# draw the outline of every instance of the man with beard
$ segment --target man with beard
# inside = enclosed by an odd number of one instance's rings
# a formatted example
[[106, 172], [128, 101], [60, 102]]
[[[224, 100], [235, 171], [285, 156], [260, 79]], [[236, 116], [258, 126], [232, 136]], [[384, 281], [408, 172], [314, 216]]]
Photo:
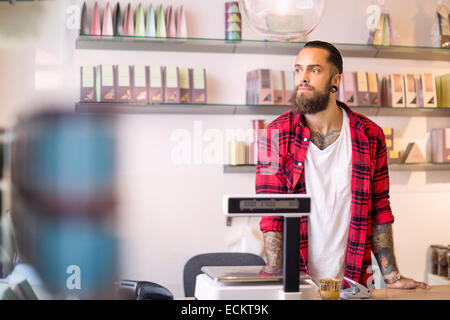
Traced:
[[[309, 274], [316, 283], [322, 278], [334, 278], [342, 280], [344, 276], [367, 286], [371, 280], [371, 251], [373, 251], [380, 267], [387, 288], [427, 288], [426, 284], [401, 276], [396, 262], [393, 247], [392, 224], [394, 220], [389, 201], [389, 186], [388, 163], [384, 134], [380, 127], [364, 116], [355, 112], [336, 98], [343, 68], [342, 56], [332, 44], [320, 41], [307, 42], [297, 57], [295, 67], [295, 90], [291, 98], [291, 110], [283, 114], [268, 125], [261, 139], [256, 178], [256, 193], [308, 193], [311, 198], [311, 215], [300, 219], [300, 270]], [[271, 216], [261, 218], [260, 227], [263, 234], [267, 264], [263, 270], [268, 273], [280, 273], [282, 269], [283, 253], [283, 218]], [[274, 164], [274, 153], [278, 161]]]

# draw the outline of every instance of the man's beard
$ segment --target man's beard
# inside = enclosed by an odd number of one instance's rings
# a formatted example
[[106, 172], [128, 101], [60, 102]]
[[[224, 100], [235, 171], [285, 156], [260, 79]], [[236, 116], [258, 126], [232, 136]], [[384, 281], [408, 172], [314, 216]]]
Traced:
[[[289, 100], [291, 103], [291, 108], [294, 113], [307, 114], [314, 114], [327, 109], [330, 93], [327, 89], [324, 93], [316, 91], [316, 89], [312, 89], [313, 96], [311, 98], [307, 98], [305, 94], [301, 94], [297, 95], [298, 91], [295, 89]], [[328, 88], [332, 81], [328, 81], [330, 82], [326, 88]]]

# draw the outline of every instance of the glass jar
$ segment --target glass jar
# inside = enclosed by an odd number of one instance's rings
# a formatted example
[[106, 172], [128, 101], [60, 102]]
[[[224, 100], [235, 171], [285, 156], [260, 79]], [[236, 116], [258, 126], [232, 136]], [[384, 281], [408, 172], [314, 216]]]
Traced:
[[450, 280], [450, 245], [448, 245], [447, 248], [447, 268], [448, 280]]
[[436, 245], [431, 245], [430, 248], [430, 258], [431, 270], [431, 274], [436, 275], [438, 274], [438, 246]]
[[448, 276], [448, 261], [447, 263], [448, 247], [446, 246], [440, 246], [438, 250], [438, 276], [447, 278]]

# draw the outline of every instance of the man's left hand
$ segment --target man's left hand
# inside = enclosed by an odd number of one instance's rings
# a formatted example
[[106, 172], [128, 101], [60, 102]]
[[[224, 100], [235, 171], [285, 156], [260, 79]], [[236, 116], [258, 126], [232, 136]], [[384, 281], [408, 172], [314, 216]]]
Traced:
[[408, 278], [402, 276], [400, 279], [391, 284], [386, 284], [386, 288], [399, 289], [414, 289], [416, 288], [429, 289], [429, 287], [427, 284], [423, 282], [419, 282], [412, 279]]

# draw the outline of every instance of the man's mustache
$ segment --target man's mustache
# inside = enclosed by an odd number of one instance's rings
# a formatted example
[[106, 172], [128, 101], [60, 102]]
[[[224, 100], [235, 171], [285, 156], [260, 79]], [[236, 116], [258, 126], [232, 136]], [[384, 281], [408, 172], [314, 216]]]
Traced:
[[301, 84], [296, 86], [296, 90], [298, 90], [300, 88], [307, 88], [314, 89], [314, 88], [306, 84]]

